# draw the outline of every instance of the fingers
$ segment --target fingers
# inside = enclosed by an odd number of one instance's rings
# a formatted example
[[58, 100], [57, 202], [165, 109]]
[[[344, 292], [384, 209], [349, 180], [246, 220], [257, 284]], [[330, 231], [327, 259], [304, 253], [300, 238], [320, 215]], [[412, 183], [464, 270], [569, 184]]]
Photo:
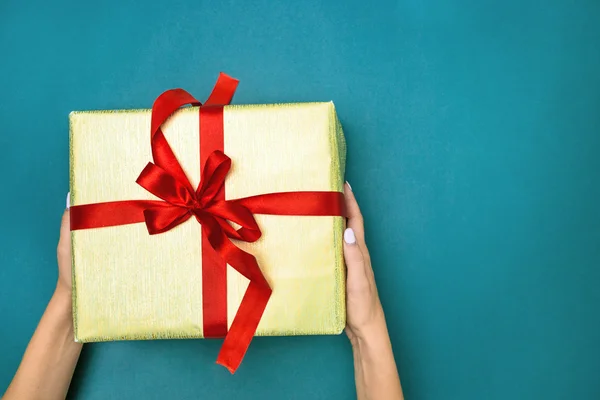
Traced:
[[360, 247], [357, 243], [355, 233], [352, 228], [347, 228], [344, 233], [344, 255], [349, 277], [353, 275], [364, 277], [366, 276], [366, 269], [365, 258]]
[[70, 215], [69, 210], [65, 210], [62, 217], [60, 231], [60, 238], [61, 240], [67, 238], [69, 238], [70, 232]]
[[70, 206], [70, 193], [67, 194], [66, 203], [66, 208], [63, 214], [61, 222], [60, 233], [60, 238], [61, 240], [65, 240], [69, 239], [70, 241], [70, 214], [69, 210]]
[[364, 245], [364, 227], [363, 218], [359, 207], [355, 197], [349, 184], [346, 183], [344, 190], [346, 205], [347, 214], [347, 219], [348, 227], [351, 228], [358, 242], [362, 245]]
[[70, 214], [69, 210], [70, 204], [70, 197], [68, 193], [66, 201], [66, 208], [63, 214], [61, 222], [59, 239], [57, 248], [57, 252], [59, 267], [59, 269], [61, 265], [70, 265], [71, 250], [70, 221]]

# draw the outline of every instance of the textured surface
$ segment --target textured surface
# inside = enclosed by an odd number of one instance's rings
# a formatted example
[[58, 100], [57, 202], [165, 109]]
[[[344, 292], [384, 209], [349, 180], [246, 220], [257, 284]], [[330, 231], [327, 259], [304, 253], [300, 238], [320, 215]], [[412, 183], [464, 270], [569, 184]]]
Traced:
[[[144, 224], [137, 224], [73, 232], [74, 308], [76, 338], [83, 342], [161, 338], [202, 338], [202, 297], [201, 226], [193, 219], [166, 233], [150, 237]], [[342, 191], [345, 153], [344, 139], [332, 102], [277, 105], [228, 106], [223, 109], [224, 151], [232, 160], [232, 168], [226, 180], [226, 200], [268, 193], [304, 191]], [[340, 334], [345, 325], [345, 286], [341, 236], [343, 228], [341, 217], [301, 217], [260, 215], [256, 217], [263, 235], [256, 243], [237, 243], [255, 257], [274, 291], [257, 330], [256, 335], [295, 335]], [[74, 112], [70, 118], [71, 152], [71, 200], [73, 205], [122, 200], [157, 199], [134, 182], [138, 174], [151, 159], [150, 144], [150, 109], [112, 112]], [[164, 133], [184, 170], [195, 188], [200, 180], [199, 144], [202, 138], [199, 132], [199, 113], [197, 108], [188, 108], [179, 112], [164, 125]], [[232, 323], [248, 284], [248, 280], [229, 266], [227, 275], [228, 323]], [[285, 240], [291, 233], [297, 236], [295, 241]]]
[[[204, 100], [221, 69], [242, 80], [234, 104], [334, 100], [348, 143], [348, 177], [362, 207], [376, 275], [408, 399], [429, 400], [555, 400], [600, 398], [600, 312], [600, 227], [598, 174], [600, 169], [600, 3], [596, 0], [487, 0], [275, 1], [271, 0], [169, 1], [106, 0], [101, 4], [70, 0], [0, 1], [0, 137], [3, 178], [0, 200], [0, 317], [0, 388], [7, 385], [56, 282], [55, 249], [59, 222], [68, 185], [68, 112], [78, 109], [146, 108], [164, 88], [185, 87]], [[354, 395], [350, 347], [344, 336], [256, 338], [235, 378], [213, 363], [221, 341], [197, 340], [101, 343], [86, 345], [75, 379], [74, 398], [89, 400], [140, 399], [302, 399], [352, 399]]]

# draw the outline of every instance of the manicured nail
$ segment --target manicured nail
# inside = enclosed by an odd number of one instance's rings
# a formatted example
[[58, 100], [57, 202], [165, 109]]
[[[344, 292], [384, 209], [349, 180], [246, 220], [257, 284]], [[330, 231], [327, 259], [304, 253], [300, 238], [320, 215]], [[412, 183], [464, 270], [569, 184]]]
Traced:
[[352, 191], [352, 188], [348, 181], [346, 181], [346, 184], [351, 191]]
[[348, 244], [355, 244], [356, 242], [356, 238], [354, 232], [351, 228], [347, 228], [344, 233], [344, 241]]
[[69, 209], [70, 207], [70, 192], [68, 192], [66, 199], [66, 209]]

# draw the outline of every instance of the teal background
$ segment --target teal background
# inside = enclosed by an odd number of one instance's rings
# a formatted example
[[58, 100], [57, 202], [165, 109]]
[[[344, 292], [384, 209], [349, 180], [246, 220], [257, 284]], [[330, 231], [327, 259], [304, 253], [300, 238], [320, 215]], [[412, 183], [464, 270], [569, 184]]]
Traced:
[[[164, 89], [180, 86], [206, 98], [220, 70], [241, 79], [235, 103], [257, 103], [334, 100], [350, 145], [347, 175], [363, 209], [370, 250], [407, 399], [600, 399], [600, 218], [598, 207], [600, 200], [600, 1], [501, 1], [443, 0], [357, 1], [143, 1], [0, 1], [0, 169], [2, 173], [0, 263], [0, 393], [8, 384], [56, 282], [55, 248], [68, 181], [68, 113], [74, 109], [146, 108]], [[73, 399], [352, 399], [354, 395], [351, 349], [345, 336], [333, 337], [257, 338], [235, 377], [214, 364], [220, 343], [216, 341], [127, 342], [86, 345], [73, 383]]]

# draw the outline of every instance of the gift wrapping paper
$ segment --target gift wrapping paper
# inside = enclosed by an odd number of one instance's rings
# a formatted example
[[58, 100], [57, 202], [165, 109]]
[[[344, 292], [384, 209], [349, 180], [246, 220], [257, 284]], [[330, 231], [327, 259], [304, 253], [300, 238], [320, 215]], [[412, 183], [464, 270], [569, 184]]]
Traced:
[[[190, 220], [167, 232], [150, 236], [144, 224], [137, 224], [72, 231], [73, 289], [73, 313], [76, 340], [80, 342], [175, 338], [203, 338], [202, 264], [201, 225]], [[319, 191], [343, 191], [345, 160], [345, 140], [332, 102], [262, 105], [227, 105], [223, 109], [224, 151], [232, 160], [232, 168], [225, 181], [226, 200], [274, 192]], [[273, 292], [255, 335], [296, 335], [339, 334], [345, 326], [345, 275], [342, 242], [344, 218], [339, 216], [293, 216], [256, 214], [256, 218], [263, 236], [255, 243], [235, 242], [236, 246], [254, 255]], [[154, 196], [135, 183], [140, 172], [152, 157], [149, 143], [151, 110], [75, 111], [70, 116], [70, 180], [72, 205], [139, 199], [156, 200]], [[200, 132], [198, 106], [178, 110], [163, 126], [163, 132], [192, 184], [197, 185], [200, 179], [199, 158]], [[227, 276], [227, 318], [231, 325], [249, 281], [228, 265]]]

